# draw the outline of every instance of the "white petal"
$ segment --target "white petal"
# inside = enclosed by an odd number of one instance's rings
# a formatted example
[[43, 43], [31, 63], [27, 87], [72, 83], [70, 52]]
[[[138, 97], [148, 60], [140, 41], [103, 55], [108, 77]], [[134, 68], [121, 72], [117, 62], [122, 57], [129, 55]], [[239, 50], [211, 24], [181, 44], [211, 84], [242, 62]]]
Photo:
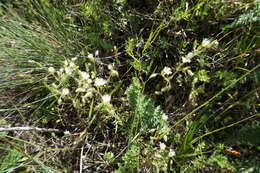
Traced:
[[102, 99], [104, 103], [110, 103], [111, 97], [112, 96], [110, 96], [106, 94], [107, 95], [102, 96]]

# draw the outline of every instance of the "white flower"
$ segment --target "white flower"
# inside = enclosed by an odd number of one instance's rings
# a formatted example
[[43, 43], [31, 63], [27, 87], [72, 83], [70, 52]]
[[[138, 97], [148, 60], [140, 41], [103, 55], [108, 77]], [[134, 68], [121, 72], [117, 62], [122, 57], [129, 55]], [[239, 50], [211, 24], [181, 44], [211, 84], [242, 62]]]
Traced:
[[56, 70], [52, 67], [49, 67], [48, 70], [50, 73], [54, 73], [55, 71]]
[[69, 63], [69, 67], [71, 67], [73, 69], [77, 69], [78, 66], [73, 62], [72, 61]]
[[93, 81], [91, 79], [88, 79], [87, 81], [90, 85]]
[[167, 67], [164, 67], [164, 69], [162, 71], [163, 74], [170, 75], [172, 74], [171, 68]]
[[216, 47], [217, 48], [219, 44], [218, 40], [214, 40], [213, 43], [215, 48]]
[[187, 73], [191, 76], [193, 76], [195, 74], [189, 69], [188, 68]]
[[159, 146], [160, 144], [160, 149], [163, 150], [167, 149], [166, 148], [166, 145], [164, 143], [160, 142]]
[[92, 79], [95, 79], [96, 77], [96, 72], [92, 71], [91, 70], [91, 74], [90, 74]]
[[210, 39], [204, 38], [206, 39], [203, 39], [202, 43], [202, 47], [209, 48], [212, 41]]
[[56, 89], [59, 87], [54, 83], [52, 83], [51, 86], [52, 87]]
[[95, 62], [95, 59], [93, 54], [89, 54], [88, 57], [89, 60], [93, 62]]
[[166, 114], [163, 114], [162, 117], [163, 120], [166, 121], [167, 121], [168, 117]]
[[89, 54], [88, 57], [90, 59], [94, 58], [93, 54]]
[[70, 60], [75, 61], [77, 60], [77, 57], [75, 57]]
[[60, 97], [58, 100], [58, 104], [61, 105], [62, 103], [62, 99]]
[[176, 152], [172, 149], [170, 149], [169, 156], [170, 157], [172, 157], [176, 155]]
[[71, 75], [73, 71], [74, 70], [70, 67], [65, 67], [65, 73], [69, 75]]
[[95, 52], [95, 56], [98, 56], [99, 55], [99, 51], [97, 49]]
[[86, 72], [80, 72], [81, 77], [86, 80], [88, 80], [90, 77], [90, 75]]
[[168, 139], [167, 135], [164, 135], [163, 138], [166, 143], [168, 140]]
[[88, 92], [85, 96], [87, 98], [92, 98], [93, 97], [93, 93], [92, 92]]
[[110, 65], [109, 63], [108, 68], [110, 71], [110, 75], [114, 77], [117, 76], [119, 76], [119, 73], [115, 70], [113, 65], [111, 63]]
[[64, 68], [60, 68], [61, 69], [59, 70], [62, 74], [64, 72]]
[[85, 65], [87, 70], [89, 70], [89, 68], [93, 65], [90, 63], [86, 63]]
[[107, 68], [110, 70], [113, 70], [114, 68], [112, 64], [109, 64]]
[[115, 77], [120, 75], [119, 74], [116, 70], [112, 70], [114, 71], [111, 71], [111, 76]]
[[102, 86], [106, 84], [108, 82], [102, 78], [96, 78], [95, 81], [95, 86]]
[[187, 55], [182, 57], [182, 62], [185, 63], [190, 63], [192, 58], [196, 55], [192, 52], [189, 52]]
[[110, 96], [106, 94], [107, 95], [102, 96], [102, 101], [105, 103], [110, 103], [111, 97], [112, 96]]
[[67, 136], [72, 134], [70, 132], [66, 130], [66, 131], [63, 133]]
[[63, 88], [62, 91], [61, 95], [64, 96], [68, 95], [70, 91], [69, 90], [68, 88]]
[[67, 60], [65, 60], [64, 63], [65, 66], [68, 66], [69, 64]]

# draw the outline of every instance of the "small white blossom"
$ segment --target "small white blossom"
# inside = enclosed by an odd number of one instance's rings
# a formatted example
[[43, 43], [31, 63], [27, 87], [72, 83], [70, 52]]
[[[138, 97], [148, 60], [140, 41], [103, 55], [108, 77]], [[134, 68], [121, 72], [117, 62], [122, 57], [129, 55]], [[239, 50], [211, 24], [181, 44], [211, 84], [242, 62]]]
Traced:
[[73, 62], [72, 61], [69, 63], [69, 67], [71, 67], [73, 69], [77, 69], [78, 66]]
[[93, 81], [91, 79], [88, 79], [87, 81], [90, 85]]
[[96, 78], [95, 81], [95, 86], [102, 86], [106, 84], [108, 82], [102, 78]]
[[68, 88], [63, 88], [62, 91], [61, 95], [64, 96], [68, 95], [70, 91], [69, 90]]
[[172, 149], [170, 149], [169, 156], [170, 157], [176, 156], [176, 152]]
[[89, 54], [88, 57], [89, 58], [91, 59], [94, 58], [93, 54]]
[[164, 67], [164, 69], [162, 71], [163, 74], [170, 75], [172, 74], [171, 68], [167, 67]]
[[88, 92], [83, 96], [86, 98], [92, 98], [93, 97], [93, 93], [92, 92]]
[[113, 65], [109, 64], [108, 67], [109, 70], [113, 70]]
[[81, 77], [86, 80], [88, 80], [90, 77], [89, 73], [85, 72], [80, 72]]
[[90, 73], [92, 74], [90, 74], [92, 79], [95, 79], [96, 77], [96, 72], [92, 71]]
[[167, 135], [164, 135], [163, 138], [166, 143], [168, 140], [168, 139]]
[[195, 74], [189, 69], [188, 68], [187, 73], [191, 76], [193, 76]]
[[189, 52], [187, 55], [182, 57], [182, 62], [185, 63], [190, 63], [192, 58], [196, 55], [192, 52]]
[[213, 43], [215, 48], [216, 47], [217, 48], [219, 44], [218, 40], [214, 40]]
[[60, 97], [58, 100], [58, 104], [61, 105], [62, 103], [62, 99]]
[[67, 135], [71, 135], [71, 133], [70, 132], [66, 130], [64, 133], [64, 135], [69, 136]]
[[112, 70], [111, 72], [111, 76], [115, 77], [118, 76], [119, 76], [119, 74], [116, 70]]
[[202, 47], [209, 48], [212, 41], [210, 39], [204, 38], [206, 39], [203, 39], [202, 43]]
[[75, 61], [77, 60], [77, 57], [75, 57], [70, 60]]
[[95, 56], [98, 56], [99, 55], [99, 51], [97, 49], [95, 52]]
[[54, 73], [55, 71], [56, 70], [52, 67], [49, 67], [48, 70], [50, 73]]
[[113, 65], [111, 64], [109, 64], [108, 67], [109, 71], [110, 69], [110, 74], [112, 77], [119, 76], [119, 73], [115, 70]]
[[69, 64], [67, 60], [65, 60], [64, 63], [65, 66], [69, 66], [67, 65]]
[[107, 95], [102, 96], [102, 101], [105, 103], [110, 103], [111, 97], [112, 96], [110, 96], [106, 94]]
[[165, 114], [163, 114], [162, 117], [163, 120], [166, 121], [168, 120], [168, 116]]
[[81, 83], [83, 82], [79, 82], [79, 84], [80, 86], [89, 90], [90, 87], [93, 87], [89, 85], [91, 84], [87, 82], [85, 82]]
[[71, 75], [73, 71], [74, 70], [70, 67], [65, 67], [65, 73], [69, 75]]
[[88, 70], [92, 65], [91, 63], [86, 63], [85, 65]]
[[93, 62], [95, 62], [95, 59], [93, 54], [89, 54], [88, 57], [89, 60]]
[[160, 144], [160, 149], [163, 150], [167, 149], [166, 148], [166, 145], [164, 143], [160, 142], [159, 146]]
[[54, 83], [52, 83], [51, 86], [52, 87], [56, 89], [59, 87]]

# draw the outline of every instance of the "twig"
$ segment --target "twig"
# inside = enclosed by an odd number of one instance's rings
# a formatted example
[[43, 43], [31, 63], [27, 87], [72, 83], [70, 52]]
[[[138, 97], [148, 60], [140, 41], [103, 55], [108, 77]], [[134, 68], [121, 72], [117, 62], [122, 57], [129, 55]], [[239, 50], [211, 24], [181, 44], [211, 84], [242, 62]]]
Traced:
[[63, 132], [59, 130], [58, 129], [48, 128], [49, 129], [45, 128], [31, 127], [16, 127], [6, 128], [0, 127], [0, 132], [5, 131], [31, 131], [46, 132]]
[[83, 157], [84, 145], [81, 149], [80, 162], [80, 168], [79, 173], [82, 173], [83, 167]]

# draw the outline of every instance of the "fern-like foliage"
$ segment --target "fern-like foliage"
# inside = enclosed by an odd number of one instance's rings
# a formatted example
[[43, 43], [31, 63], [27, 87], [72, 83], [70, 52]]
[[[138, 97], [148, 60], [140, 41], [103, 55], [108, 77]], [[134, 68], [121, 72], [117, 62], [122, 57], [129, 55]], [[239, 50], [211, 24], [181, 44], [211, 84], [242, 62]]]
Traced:
[[260, 14], [259, 16], [260, 8], [260, 1], [256, 1], [254, 4], [254, 5], [253, 9], [246, 11], [237, 18], [235, 20], [231, 25], [229, 25], [230, 28], [234, 28], [239, 26], [243, 26], [247, 25], [251, 23], [259, 23], [260, 21]]
[[145, 131], [161, 129], [165, 129], [168, 127], [167, 123], [163, 117], [165, 115], [159, 106], [155, 106], [153, 101], [147, 96], [143, 94], [142, 90], [142, 86], [137, 78], [134, 78], [133, 81], [132, 85], [128, 88], [128, 93], [127, 91], [128, 96], [128, 100], [129, 100], [132, 112], [132, 118], [130, 124], [131, 124], [132, 134], [130, 134], [134, 136], [137, 134], [141, 132], [141, 133]]
[[155, 132], [156, 135], [162, 135], [166, 134], [169, 126], [166, 120], [165, 115], [162, 110], [159, 106], [155, 106], [154, 102], [146, 95], [143, 92], [143, 88], [138, 78], [133, 78], [131, 86], [127, 89], [127, 94], [131, 109], [131, 116], [129, 120], [128, 125], [130, 127], [129, 132], [129, 144], [127, 152], [124, 154], [123, 159], [124, 163], [119, 165], [119, 169], [115, 171], [115, 173], [132, 172], [140, 172], [141, 168], [140, 157], [143, 157], [140, 155], [141, 151], [141, 147], [139, 143], [142, 135], [147, 135], [152, 134], [148, 132]]

